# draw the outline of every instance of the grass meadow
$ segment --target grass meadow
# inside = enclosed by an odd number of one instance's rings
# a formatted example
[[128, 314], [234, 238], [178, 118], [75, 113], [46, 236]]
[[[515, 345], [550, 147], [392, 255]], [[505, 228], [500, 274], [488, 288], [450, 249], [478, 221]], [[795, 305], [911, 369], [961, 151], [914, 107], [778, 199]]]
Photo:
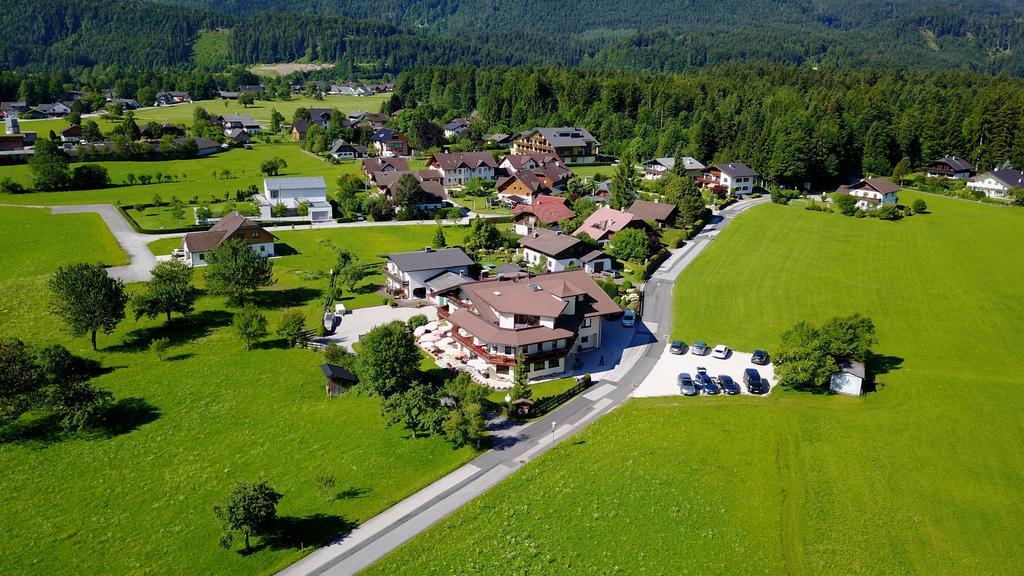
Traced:
[[[47, 311], [47, 277], [58, 265], [76, 260], [123, 264], [127, 260], [99, 219], [91, 215], [49, 215], [47, 210], [0, 207], [0, 225], [15, 233], [0, 259], [2, 299], [0, 306], [0, 337], [17, 337], [35, 345], [62, 343], [75, 353], [97, 359], [110, 370], [94, 382], [114, 394], [116, 405], [103, 428], [89, 433], [63, 435], [45, 415], [30, 415], [0, 430], [0, 510], [0, 548], [5, 574], [270, 574], [469, 460], [475, 453], [469, 449], [454, 449], [441, 438], [408, 439], [405, 430], [384, 427], [377, 399], [351, 394], [329, 400], [324, 392], [320, 353], [287, 348], [272, 335], [247, 352], [230, 327], [233, 310], [217, 297], [203, 296], [190, 320], [125, 320], [112, 335], [99, 334], [99, 351], [93, 354], [86, 338], [70, 339], [62, 323]], [[305, 308], [311, 325], [315, 322], [326, 277], [313, 278], [333, 261], [333, 248], [320, 239], [351, 248], [363, 257], [396, 249], [415, 249], [433, 236], [433, 226], [410, 229], [389, 227], [386, 232], [337, 230], [279, 233], [296, 254], [275, 261], [278, 283], [255, 298], [274, 332], [281, 313], [292, 306]], [[210, 508], [238, 481], [265, 478], [281, 493], [279, 532], [254, 542], [257, 549], [248, 556], [218, 547], [219, 525]], [[147, 351], [150, 340], [166, 335], [173, 345], [163, 361]], [[315, 480], [321, 474], [335, 478], [331, 489], [320, 491]]]
[[[1024, 258], [1016, 248], [1024, 243], [1024, 211], [926, 195], [931, 212], [893, 223], [812, 212], [793, 206], [764, 205], [741, 216], [684, 272], [676, 286], [673, 336], [727, 343], [738, 350], [776, 346], [781, 332], [801, 319], [816, 321], [859, 311], [873, 318], [878, 328], [877, 391], [855, 398], [777, 391], [767, 398], [725, 397], [637, 399], [613, 412], [368, 570], [366, 574], [854, 574], [1007, 574], [1024, 572], [1024, 546], [1021, 542], [1024, 471], [1024, 423], [1019, 414], [1024, 397], [1024, 286]], [[903, 192], [903, 203], [918, 196]]]

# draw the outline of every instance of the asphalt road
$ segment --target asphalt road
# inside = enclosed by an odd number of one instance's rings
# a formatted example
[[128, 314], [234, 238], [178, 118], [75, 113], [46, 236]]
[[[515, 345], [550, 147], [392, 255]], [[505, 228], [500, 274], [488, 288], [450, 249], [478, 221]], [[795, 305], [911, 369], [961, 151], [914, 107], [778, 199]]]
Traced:
[[360, 571], [497, 484], [526, 464], [600, 417], [622, 404], [654, 368], [667, 342], [672, 321], [672, 293], [675, 280], [729, 222], [750, 207], [767, 202], [766, 198], [738, 203], [721, 211], [706, 231], [672, 255], [644, 286], [645, 307], [643, 318], [621, 360], [623, 370], [615, 370], [612, 377], [594, 383], [591, 388], [548, 415], [528, 424], [502, 428], [508, 423], [500, 423], [491, 432], [495, 447], [467, 464], [364, 523], [354, 530], [278, 573], [282, 576], [352, 575]]

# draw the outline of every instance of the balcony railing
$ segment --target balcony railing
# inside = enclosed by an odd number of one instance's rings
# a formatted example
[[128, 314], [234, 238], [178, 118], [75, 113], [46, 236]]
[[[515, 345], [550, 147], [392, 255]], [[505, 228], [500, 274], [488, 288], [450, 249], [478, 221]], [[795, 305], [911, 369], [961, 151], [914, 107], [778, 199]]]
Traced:
[[389, 271], [386, 266], [382, 271], [383, 275], [404, 287], [408, 287], [408, 281], [404, 280], [399, 276]]
[[[460, 334], [457, 330], [453, 330], [451, 336], [458, 342], [490, 364], [497, 366], [515, 366], [515, 356], [496, 354], [489, 352], [486, 348], [474, 343], [473, 337]], [[567, 346], [551, 350], [541, 351], [525, 355], [525, 360], [528, 364], [535, 362], [546, 361], [550, 359], [560, 358], [566, 355], [572, 347], [574, 340], [567, 343]]]

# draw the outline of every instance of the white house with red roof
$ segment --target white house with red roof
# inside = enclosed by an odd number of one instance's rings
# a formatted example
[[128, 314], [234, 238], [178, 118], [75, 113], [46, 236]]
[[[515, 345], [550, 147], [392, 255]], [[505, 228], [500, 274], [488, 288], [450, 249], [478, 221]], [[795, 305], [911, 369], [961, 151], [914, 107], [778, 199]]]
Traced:
[[489, 181], [495, 181], [495, 169], [499, 166], [493, 155], [488, 152], [464, 152], [460, 153], [441, 153], [433, 155], [428, 162], [428, 167], [438, 171], [442, 174], [442, 185], [447, 186], [462, 186], [470, 180], [476, 178]]

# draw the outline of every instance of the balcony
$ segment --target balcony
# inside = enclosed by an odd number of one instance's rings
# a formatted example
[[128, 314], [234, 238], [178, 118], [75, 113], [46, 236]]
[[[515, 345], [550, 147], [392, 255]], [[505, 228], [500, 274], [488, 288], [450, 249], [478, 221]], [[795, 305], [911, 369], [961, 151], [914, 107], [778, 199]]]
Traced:
[[[473, 337], [460, 334], [457, 330], [452, 330], [451, 336], [475, 355], [483, 359], [490, 364], [497, 366], [514, 366], [516, 358], [509, 355], [495, 354], [488, 351], [483, 347], [474, 343]], [[525, 355], [525, 361], [528, 363], [539, 362], [564, 357], [572, 347], [574, 340], [572, 340], [564, 347], [551, 350], [541, 351]]]
[[385, 266], [382, 271], [382, 274], [386, 277], [390, 279], [404, 288], [408, 287], [408, 281], [404, 280], [399, 276], [389, 271], [387, 267]]

